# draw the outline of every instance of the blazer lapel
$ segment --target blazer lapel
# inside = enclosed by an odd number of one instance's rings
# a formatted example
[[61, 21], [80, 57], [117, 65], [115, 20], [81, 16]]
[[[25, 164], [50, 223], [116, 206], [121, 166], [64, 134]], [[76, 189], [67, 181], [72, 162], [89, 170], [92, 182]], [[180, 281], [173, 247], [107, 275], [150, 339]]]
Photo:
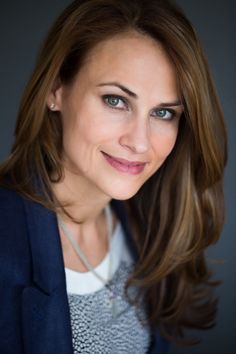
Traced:
[[24, 343], [24, 353], [27, 354], [73, 354], [69, 307], [67, 298], [64, 265], [61, 245], [57, 225], [56, 218], [53, 212], [36, 203], [26, 200], [24, 200], [29, 238], [32, 258], [32, 275], [33, 283], [28, 287], [24, 288], [22, 295], [22, 323]]

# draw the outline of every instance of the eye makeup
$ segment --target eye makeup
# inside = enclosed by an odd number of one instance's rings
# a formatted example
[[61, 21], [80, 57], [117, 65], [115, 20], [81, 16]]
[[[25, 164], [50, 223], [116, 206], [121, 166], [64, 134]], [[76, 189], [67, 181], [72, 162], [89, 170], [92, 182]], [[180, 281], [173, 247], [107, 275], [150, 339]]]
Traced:
[[112, 94], [106, 94], [108, 95], [103, 95], [102, 98], [103, 102], [109, 107], [113, 109], [117, 109], [121, 110], [126, 109], [128, 108], [128, 104], [127, 99], [121, 96]]

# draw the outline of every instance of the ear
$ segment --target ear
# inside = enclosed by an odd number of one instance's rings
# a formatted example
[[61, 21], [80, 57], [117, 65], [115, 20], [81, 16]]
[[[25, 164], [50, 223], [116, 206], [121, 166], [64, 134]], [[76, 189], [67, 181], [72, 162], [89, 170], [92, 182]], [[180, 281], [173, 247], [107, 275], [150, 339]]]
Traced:
[[62, 102], [62, 95], [63, 87], [60, 79], [56, 79], [53, 85], [52, 89], [49, 94], [46, 101], [47, 103], [48, 108], [52, 111], [59, 111], [61, 110]]

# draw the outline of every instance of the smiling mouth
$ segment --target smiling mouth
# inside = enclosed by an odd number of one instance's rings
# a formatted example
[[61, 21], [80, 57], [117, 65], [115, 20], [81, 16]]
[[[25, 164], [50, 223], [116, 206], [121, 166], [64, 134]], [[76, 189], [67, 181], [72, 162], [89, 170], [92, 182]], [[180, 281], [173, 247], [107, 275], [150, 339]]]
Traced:
[[146, 162], [132, 161], [127, 160], [122, 158], [117, 158], [110, 155], [102, 151], [102, 153], [106, 161], [115, 169], [120, 172], [129, 174], [134, 175], [140, 174], [144, 169], [146, 164], [148, 164]]

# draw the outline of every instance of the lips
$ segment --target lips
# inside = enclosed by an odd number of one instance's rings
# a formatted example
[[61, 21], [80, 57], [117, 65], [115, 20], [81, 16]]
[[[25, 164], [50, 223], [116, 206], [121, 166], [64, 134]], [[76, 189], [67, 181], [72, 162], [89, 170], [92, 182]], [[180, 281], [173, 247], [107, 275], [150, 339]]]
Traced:
[[122, 158], [118, 158], [110, 155], [104, 152], [102, 152], [103, 155], [107, 162], [115, 169], [120, 172], [122, 172], [127, 173], [132, 175], [136, 175], [142, 172], [143, 171], [146, 164], [146, 162], [134, 161], [130, 161]]

